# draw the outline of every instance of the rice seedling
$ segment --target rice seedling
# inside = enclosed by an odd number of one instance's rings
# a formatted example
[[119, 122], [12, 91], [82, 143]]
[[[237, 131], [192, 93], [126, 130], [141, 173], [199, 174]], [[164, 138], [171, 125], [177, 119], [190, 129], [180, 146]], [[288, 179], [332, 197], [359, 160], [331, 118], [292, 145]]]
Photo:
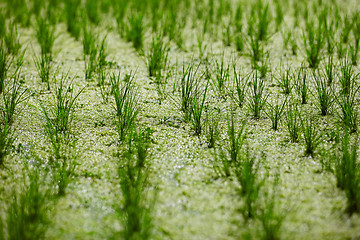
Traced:
[[43, 82], [46, 83], [47, 87], [47, 90], [50, 90], [50, 74], [52, 66], [50, 56], [46, 54], [41, 54], [39, 57], [35, 56], [34, 56], [33, 60], [37, 71], [42, 83]]
[[282, 90], [285, 95], [289, 95], [291, 93], [293, 85], [292, 84], [293, 74], [290, 67], [288, 67], [283, 73], [281, 70], [280, 75], [280, 77], [277, 81]]
[[341, 63], [340, 68], [340, 72], [339, 81], [341, 88], [341, 90], [342, 94], [347, 95], [352, 91], [355, 86], [355, 80], [358, 76], [358, 74], [355, 74], [351, 64], [349, 60], [347, 59], [346, 59]]
[[337, 181], [337, 187], [345, 191], [347, 199], [347, 212], [351, 215], [356, 212], [360, 212], [360, 203], [359, 205], [360, 196], [359, 192], [360, 186], [360, 173], [358, 169], [357, 150], [358, 149], [357, 138], [355, 142], [351, 147], [350, 139], [350, 135], [346, 129], [344, 135], [342, 142], [341, 156], [336, 156], [335, 165], [335, 174]]
[[206, 96], [208, 88], [209, 82], [208, 80], [207, 82], [204, 90], [200, 90], [199, 88], [197, 92], [196, 92], [192, 101], [192, 105], [191, 110], [192, 112], [191, 117], [192, 115], [191, 121], [193, 128], [195, 132], [195, 135], [200, 136], [204, 124], [202, 121], [202, 117], [205, 105]]
[[73, 37], [77, 40], [79, 39], [81, 31], [80, 16], [80, 12], [81, 0], [65, 0], [64, 2], [65, 6], [64, 8], [65, 12], [67, 28], [67, 30], [70, 34]]
[[279, 174], [277, 174], [273, 183], [272, 189], [265, 191], [264, 196], [264, 205], [259, 211], [258, 217], [262, 225], [263, 229], [263, 234], [261, 239], [268, 240], [281, 239], [280, 234], [281, 227], [286, 217], [286, 212], [279, 212], [279, 203], [278, 199], [279, 193], [279, 184], [280, 178]]
[[5, 89], [3, 93], [3, 106], [0, 107], [0, 110], [3, 115], [4, 120], [2, 122], [6, 123], [10, 126], [13, 124], [14, 120], [15, 111], [21, 103], [25, 101], [29, 98], [28, 89], [23, 87], [20, 83], [20, 70], [19, 70], [12, 75], [13, 81], [13, 83], [8, 85]]
[[112, 1], [113, 7], [113, 13], [115, 16], [116, 21], [117, 25], [117, 28], [121, 36], [124, 37], [125, 35], [125, 25], [124, 21], [127, 11], [128, 10], [130, 1], [125, 0], [121, 0], [119, 1]]
[[283, 47], [285, 50], [288, 49], [290, 42], [290, 41], [292, 38], [292, 32], [289, 28], [285, 28], [285, 29], [281, 31], [281, 35], [283, 40]]
[[264, 3], [261, 1], [256, 1], [256, 2], [252, 7], [251, 12], [252, 10], [251, 18], [249, 24], [251, 25], [249, 31], [250, 29], [251, 35], [255, 36], [254, 40], [259, 41], [264, 41], [268, 40], [270, 32], [269, 31], [270, 26], [272, 19], [272, 18], [271, 14], [269, 10], [269, 6], [268, 2], [264, 7]]
[[301, 123], [302, 131], [304, 136], [305, 148], [305, 155], [310, 156], [314, 156], [316, 148], [318, 147], [321, 141], [322, 137], [322, 136], [318, 131], [316, 127], [317, 126], [314, 126], [313, 121], [314, 120], [310, 119], [305, 120], [299, 113], [299, 118]]
[[265, 178], [260, 180], [258, 176], [259, 174], [259, 165], [256, 160], [256, 157], [251, 155], [250, 150], [246, 149], [242, 155], [240, 160], [234, 164], [234, 170], [236, 178], [240, 186], [240, 194], [244, 199], [244, 205], [242, 210], [242, 214], [245, 220], [253, 219], [256, 215], [256, 206], [260, 191], [263, 186], [265, 182]]
[[291, 142], [298, 142], [298, 141], [300, 130], [299, 120], [300, 116], [298, 110], [290, 104], [288, 104], [287, 115], [287, 127], [291, 140]]
[[329, 54], [327, 64], [325, 65], [324, 70], [326, 76], [328, 81], [328, 85], [331, 85], [335, 77], [335, 69], [336, 67], [333, 61], [333, 57], [334, 56], [330, 55]]
[[225, 148], [221, 145], [217, 147], [212, 148], [214, 149], [213, 153], [214, 157], [214, 160], [213, 167], [216, 174], [221, 177], [226, 177], [224, 178], [231, 176], [231, 160], [230, 162], [226, 151], [222, 148]]
[[147, 62], [149, 75], [150, 77], [154, 77], [157, 79], [161, 79], [162, 75], [162, 71], [163, 71], [167, 68], [168, 64], [168, 56], [169, 48], [168, 43], [165, 43], [162, 36], [158, 35], [157, 37], [152, 39], [152, 42], [150, 50], [146, 57], [147, 57]]
[[308, 90], [307, 77], [307, 73], [305, 68], [301, 67], [298, 72], [297, 77], [296, 79], [295, 77], [295, 87], [296, 93], [300, 96], [301, 100], [301, 104], [306, 104], [308, 99]]
[[234, 40], [235, 46], [237, 51], [240, 52], [244, 49], [245, 44], [244, 41], [244, 37], [242, 31], [243, 25], [242, 21], [243, 17], [243, 12], [242, 5], [240, 4], [238, 4], [234, 17], [234, 27], [235, 25], [234, 34]]
[[353, 86], [348, 94], [339, 94], [339, 96], [335, 98], [335, 99], [338, 104], [340, 108], [340, 113], [337, 114], [339, 119], [345, 127], [347, 129], [352, 133], [357, 131], [358, 122], [357, 124], [358, 116], [358, 112], [356, 106], [356, 96], [358, 95], [360, 87], [354, 87]]
[[2, 227], [3, 232], [0, 231], [0, 239], [40, 239], [44, 238], [47, 226], [49, 222], [47, 214], [48, 214], [49, 206], [47, 199], [50, 196], [43, 190], [42, 181], [39, 170], [35, 168], [28, 173], [29, 183], [24, 180], [24, 185], [19, 193], [14, 189], [10, 199], [8, 208], [6, 211], [5, 223], [0, 220], [0, 225]]
[[138, 103], [138, 98], [137, 91], [134, 89], [133, 84], [134, 75], [130, 74], [129, 81], [122, 84], [120, 77], [120, 71], [117, 76], [114, 74], [110, 76], [110, 80], [114, 96], [116, 115], [116, 127], [119, 137], [120, 142], [124, 141], [128, 132], [132, 127], [135, 123], [136, 118], [140, 110]]
[[41, 11], [45, 6], [45, 2], [44, 2], [41, 0], [36, 0], [32, 1], [32, 8], [31, 10], [34, 15], [37, 16], [39, 15]]
[[260, 77], [261, 79], [265, 79], [268, 72], [271, 69], [269, 63], [270, 56], [269, 58], [269, 53], [267, 53], [266, 56], [265, 56], [260, 60], [260, 64], [257, 65], [256, 68], [259, 72], [260, 73]]
[[198, 32], [197, 37], [197, 45], [199, 53], [199, 58], [202, 59], [205, 57], [205, 53], [206, 53], [207, 46], [204, 42], [205, 34], [204, 32]]
[[253, 76], [252, 84], [251, 93], [249, 97], [248, 105], [252, 113], [253, 117], [253, 118], [257, 119], [260, 118], [260, 114], [264, 107], [267, 99], [268, 95], [265, 96], [264, 93], [265, 83], [263, 79], [259, 79], [257, 76], [257, 71]]
[[50, 61], [52, 61], [53, 55], [53, 47], [55, 39], [55, 37], [54, 33], [55, 29], [53, 25], [46, 19], [42, 17], [37, 17], [35, 31], [36, 29], [36, 37], [41, 49], [41, 55], [44, 55], [49, 58]]
[[303, 41], [305, 50], [306, 58], [310, 68], [315, 69], [317, 68], [321, 60], [321, 56], [322, 50], [324, 43], [324, 37], [323, 24], [320, 20], [317, 24], [312, 20], [307, 19], [306, 24], [306, 33], [303, 33]]
[[99, 48], [96, 63], [97, 63], [96, 70], [98, 74], [98, 75], [103, 72], [105, 67], [106, 67], [108, 63], [106, 59], [108, 54], [107, 51], [106, 38], [107, 40], [107, 33], [103, 38], [101, 42], [97, 48]]
[[8, 15], [12, 15], [16, 23], [20, 23], [22, 26], [27, 27], [30, 25], [31, 19], [31, 13], [26, 0], [17, 0], [13, 1], [7, 1], [7, 8], [9, 12]]
[[21, 46], [18, 34], [17, 26], [16, 22], [12, 21], [10, 21], [9, 20], [7, 29], [5, 30], [6, 34], [4, 36], [4, 40], [8, 53], [14, 55], [18, 55], [20, 51], [21, 47]]
[[227, 123], [227, 133], [229, 141], [228, 154], [229, 152], [230, 158], [230, 159], [232, 163], [240, 161], [239, 158], [240, 160], [241, 149], [245, 140], [245, 133], [244, 133], [246, 121], [242, 122], [240, 129], [235, 125], [234, 118], [234, 113], [233, 113], [228, 116]]
[[235, 124], [233, 113], [227, 117], [227, 126], [228, 146], [221, 145], [220, 144], [218, 154], [216, 148], [214, 148], [214, 159], [215, 157], [214, 165], [214, 169], [217, 174], [223, 177], [227, 177], [231, 175], [231, 167], [238, 162], [241, 161], [242, 147], [244, 143], [245, 139], [245, 132], [244, 134], [245, 126], [245, 122], [243, 122], [239, 130], [237, 130], [238, 128]]
[[334, 97], [332, 88], [327, 83], [326, 79], [320, 76], [320, 74], [316, 75], [315, 71], [313, 74], [315, 82], [316, 89], [317, 95], [317, 106], [320, 110], [322, 116], [328, 115], [330, 110], [332, 109], [334, 101]]
[[225, 45], [226, 46], [230, 46], [233, 40], [232, 39], [232, 27], [231, 29], [232, 23], [230, 21], [228, 22], [223, 24], [223, 42]]
[[111, 85], [107, 80], [109, 77], [109, 75], [104, 72], [106, 71], [100, 71], [98, 75], [98, 85], [100, 89], [100, 93], [102, 97], [104, 103], [107, 103], [109, 97], [112, 92]]
[[250, 53], [249, 55], [251, 56], [252, 64], [254, 69], [258, 66], [258, 62], [260, 61], [264, 54], [263, 51], [263, 47], [261, 42], [254, 36], [250, 36]]
[[231, 94], [232, 97], [236, 103], [240, 108], [242, 108], [245, 102], [246, 97], [246, 93], [249, 81], [250, 75], [243, 77], [237, 72], [235, 64], [233, 67], [234, 75], [234, 87], [233, 87], [235, 94]]
[[84, 88], [80, 90], [76, 93], [74, 93], [73, 78], [70, 83], [66, 82], [69, 76], [69, 72], [62, 74], [59, 84], [55, 90], [54, 103], [51, 105], [46, 105], [42, 102], [40, 102], [40, 109], [42, 113], [45, 120], [45, 129], [51, 139], [52, 143], [56, 143], [60, 142], [58, 138], [61, 135], [67, 135], [71, 129], [72, 122], [74, 115], [76, 107], [75, 103], [82, 92]]
[[123, 225], [123, 229], [120, 236], [125, 239], [150, 239], [152, 235], [153, 224], [152, 217], [152, 213], [156, 199], [156, 195], [155, 193], [153, 199], [150, 198], [149, 189], [148, 170], [146, 165], [150, 162], [146, 161], [148, 138], [149, 135], [141, 133], [139, 136], [136, 131], [133, 140], [137, 146], [135, 155], [130, 152], [125, 153], [125, 162], [121, 163], [118, 169], [118, 175], [120, 179], [120, 184], [122, 196], [123, 196], [122, 207], [115, 208], [121, 219]]
[[144, 32], [143, 25], [143, 14], [141, 13], [136, 13], [131, 15], [128, 19], [128, 25], [126, 29], [126, 38], [127, 40], [132, 42], [133, 43], [133, 47], [138, 51], [142, 49], [143, 45], [143, 36]]
[[180, 17], [175, 6], [170, 8], [168, 11], [166, 11], [164, 20], [162, 25], [163, 27], [162, 31], [164, 35], [164, 36], [168, 36], [169, 40], [173, 40], [177, 46], [178, 48], [182, 49], [183, 47], [183, 33], [186, 23], [186, 17]]
[[11, 58], [7, 52], [4, 48], [4, 45], [2, 41], [0, 43], [0, 93], [1, 95], [3, 91], [5, 86], [5, 81], [7, 77], [8, 72], [11, 62]]
[[215, 111], [210, 113], [208, 112], [207, 112], [205, 121], [206, 135], [207, 144], [208, 148], [215, 148], [215, 145], [219, 137], [219, 124], [220, 118], [215, 115], [219, 114], [217, 113]]
[[215, 89], [219, 94], [221, 96], [222, 96], [230, 77], [230, 65], [226, 66], [224, 59], [224, 55], [223, 54], [221, 60], [219, 63], [216, 59], [215, 62], [215, 68], [214, 73], [215, 77], [212, 82]]
[[276, 25], [276, 29], [278, 32], [281, 27], [282, 22], [283, 24], [284, 17], [284, 13], [282, 3], [278, 0], [277, 0], [273, 3], [275, 3], [275, 9], [276, 13], [275, 20]]
[[352, 65], [355, 66], [357, 65], [357, 61], [358, 57], [359, 48], [358, 44], [357, 46], [354, 46], [350, 45], [349, 48], [349, 53], [351, 60]]
[[[83, 38], [82, 42], [83, 46], [83, 55], [85, 63], [85, 79], [91, 79], [93, 74], [96, 70], [97, 67], [96, 62], [98, 53], [97, 38], [94, 34], [91, 29], [87, 27], [86, 20], [84, 20], [83, 31]], [[105, 40], [104, 43], [105, 45]]]
[[278, 130], [278, 127], [280, 122], [283, 115], [284, 108], [287, 102], [287, 98], [285, 98], [282, 104], [277, 103], [273, 104], [272, 104], [269, 102], [267, 102], [268, 106], [267, 110], [265, 110], [265, 114], [269, 117], [272, 123], [272, 129], [276, 131]]
[[12, 148], [12, 146], [15, 140], [15, 138], [13, 130], [10, 125], [6, 120], [4, 123], [0, 124], [0, 167], [2, 167], [4, 166], [5, 158], [10, 152]]
[[183, 115], [184, 122], [188, 122], [191, 118], [192, 110], [192, 103], [197, 90], [198, 81], [197, 76], [197, 72], [200, 65], [199, 64], [196, 68], [191, 62], [187, 67], [183, 66], [182, 75], [180, 85], [180, 98], [181, 96], [180, 103], [180, 109]]
[[[335, 36], [336, 30], [335, 21], [337, 20], [334, 20], [328, 21], [325, 16], [323, 20], [323, 21], [325, 33], [324, 36], [325, 37], [327, 53], [328, 53], [329, 57], [333, 55], [335, 48]], [[324, 15], [327, 16], [330, 14], [327, 8], [325, 8], [322, 10]]]
[[85, 3], [85, 7], [87, 16], [91, 23], [98, 25], [100, 21], [101, 16], [99, 15], [101, 14], [99, 10], [100, 10], [99, 8], [100, 6], [99, 5], [102, 1], [101, 2], [94, 0], [86, 0]]
[[75, 141], [70, 143], [70, 145], [63, 145], [63, 144], [59, 142], [59, 150], [61, 155], [59, 156], [55, 156], [56, 159], [52, 159], [51, 163], [50, 163], [53, 171], [52, 174], [54, 184], [57, 186], [57, 196], [62, 197], [60, 196], [65, 196], [66, 192], [66, 188], [70, 182], [73, 175], [74, 175], [74, 171], [77, 165], [76, 161], [76, 157], [71, 151], [75, 151]]
[[345, 15], [343, 19], [342, 18], [343, 25], [340, 32], [340, 39], [343, 44], [347, 44], [349, 40], [350, 33], [352, 29], [353, 25], [353, 22], [350, 16], [349, 15]]

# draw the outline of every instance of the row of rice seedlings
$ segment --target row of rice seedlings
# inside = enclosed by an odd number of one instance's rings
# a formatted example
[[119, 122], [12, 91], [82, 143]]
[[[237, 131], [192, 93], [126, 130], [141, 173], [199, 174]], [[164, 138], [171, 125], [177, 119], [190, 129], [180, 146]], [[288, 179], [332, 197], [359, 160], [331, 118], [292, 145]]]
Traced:
[[56, 184], [57, 184], [58, 196], [65, 196], [66, 188], [71, 179], [70, 178], [73, 174], [76, 164], [74, 152], [76, 141], [72, 133], [71, 129], [76, 107], [76, 101], [84, 89], [82, 89], [76, 93], [74, 92], [73, 79], [69, 84], [68, 79], [69, 72], [62, 75], [59, 84], [56, 88], [53, 103], [49, 104], [46, 104], [40, 100], [40, 110], [44, 119], [44, 127], [52, 147], [52, 154], [49, 168], [53, 171], [52, 175]]

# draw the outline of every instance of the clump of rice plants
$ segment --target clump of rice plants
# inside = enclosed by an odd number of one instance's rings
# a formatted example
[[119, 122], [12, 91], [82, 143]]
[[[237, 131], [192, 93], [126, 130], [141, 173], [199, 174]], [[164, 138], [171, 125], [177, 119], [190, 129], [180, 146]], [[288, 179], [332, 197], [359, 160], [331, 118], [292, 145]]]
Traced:
[[206, 133], [205, 135], [207, 140], [207, 144], [208, 148], [214, 148], [217, 141], [219, 137], [219, 126], [218, 128], [220, 118], [215, 115], [217, 115], [215, 111], [213, 112], [207, 112], [206, 118], [205, 121], [205, 128]]
[[160, 35], [156, 36], [158, 37], [152, 39], [152, 42], [150, 50], [148, 54], [147, 53], [147, 58], [148, 72], [150, 77], [154, 77], [157, 79], [161, 79], [162, 75], [162, 71], [163, 71], [167, 68], [168, 64], [168, 56], [169, 48], [168, 44], [164, 42], [163, 37]]
[[51, 67], [51, 63], [53, 59], [53, 47], [55, 39], [54, 30], [54, 26], [44, 18], [38, 17], [36, 21], [36, 37], [41, 49], [40, 57], [34, 57], [34, 62], [38, 72], [40, 78], [42, 82], [47, 83], [47, 89], [50, 90], [50, 83], [49, 83]]
[[40, 17], [39, 16], [36, 20], [36, 37], [41, 49], [41, 55], [45, 55], [50, 59], [48, 60], [52, 61], [53, 55], [53, 47], [55, 39], [54, 31], [55, 29], [53, 25], [44, 18]]
[[13, 21], [9, 21], [8, 24], [7, 29], [4, 25], [4, 35], [3, 37], [6, 47], [8, 53], [14, 55], [18, 55], [20, 51], [21, 47], [21, 45], [19, 39], [17, 27], [16, 23]]
[[298, 142], [298, 140], [301, 128], [300, 125], [300, 116], [298, 111], [296, 107], [295, 108], [292, 104], [288, 104], [287, 115], [287, 128], [290, 136], [291, 142]]
[[295, 79], [295, 91], [299, 96], [301, 99], [301, 104], [306, 104], [308, 99], [308, 92], [307, 73], [305, 69], [305, 68], [302, 67], [302, 68], [299, 69], [297, 76]]
[[305, 49], [306, 59], [308, 63], [310, 68], [315, 69], [317, 68], [321, 60], [321, 53], [323, 48], [324, 42], [324, 36], [323, 25], [322, 21], [319, 21], [316, 25], [313, 20], [307, 19], [306, 22], [306, 33], [303, 34], [303, 40]]
[[339, 94], [335, 99], [338, 104], [340, 109], [340, 113], [338, 113], [338, 117], [343, 125], [351, 132], [353, 133], [357, 131], [358, 125], [358, 113], [356, 103], [356, 96], [358, 96], [359, 91], [360, 87], [355, 87], [357, 86], [352, 85], [349, 93], [347, 94]]
[[278, 130], [279, 124], [283, 115], [284, 110], [287, 100], [285, 98], [282, 104], [277, 103], [273, 104], [269, 102], [268, 101], [268, 106], [267, 110], [265, 110], [266, 115], [269, 117], [272, 123], [272, 129], [276, 131]]
[[112, 87], [114, 96], [116, 115], [116, 127], [119, 137], [120, 142], [124, 141], [128, 132], [132, 127], [135, 123], [136, 118], [140, 110], [140, 107], [138, 103], [139, 98], [137, 92], [134, 88], [133, 83], [134, 75], [130, 74], [129, 79], [126, 83], [121, 83], [120, 72], [116, 75], [114, 74], [110, 76], [110, 80]]
[[64, 6], [66, 21], [67, 26], [67, 30], [71, 35], [73, 37], [77, 40], [79, 39], [81, 31], [80, 16], [80, 14], [81, 0], [66, 0], [64, 1], [65, 7]]
[[204, 124], [202, 120], [203, 112], [205, 107], [205, 103], [209, 82], [208, 80], [205, 87], [203, 90], [199, 89], [196, 92], [192, 101], [192, 106], [191, 108], [192, 114], [191, 122], [193, 126], [194, 132], [195, 130], [195, 135], [200, 136]]
[[305, 119], [299, 115], [300, 120], [305, 144], [305, 155], [310, 156], [314, 156], [316, 148], [318, 147], [321, 141], [322, 137], [322, 136], [318, 131], [316, 127], [314, 124], [312, 119]]
[[220, 96], [222, 95], [223, 97], [223, 94], [230, 77], [230, 65], [226, 66], [224, 58], [224, 56], [223, 54], [221, 60], [219, 63], [216, 59], [215, 62], [215, 68], [214, 73], [215, 77], [213, 80], [213, 85], [215, 89], [216, 89]]
[[238, 127], [236, 126], [234, 118], [233, 113], [227, 117], [227, 127], [228, 145], [220, 145], [218, 153], [215, 147], [214, 150], [214, 155], [215, 159], [214, 166], [214, 170], [221, 176], [227, 177], [231, 175], [231, 167], [241, 161], [242, 148], [245, 141], [245, 132], [244, 134], [245, 126], [245, 122], [243, 122], [239, 130], [237, 130]]
[[334, 101], [333, 89], [329, 86], [328, 81], [324, 78], [314, 72], [313, 76], [314, 76], [315, 83], [317, 95], [317, 105], [321, 112], [321, 115], [326, 116], [324, 115], [328, 115], [330, 110], [332, 109]]
[[341, 88], [341, 90], [342, 94], [347, 95], [354, 89], [355, 84], [355, 80], [359, 75], [354, 73], [354, 71], [350, 62], [348, 59], [346, 59], [342, 61], [340, 68], [340, 72], [339, 81]]
[[4, 48], [4, 45], [2, 40], [0, 43], [0, 94], [3, 92], [6, 78], [7, 78], [7, 76], [11, 61], [11, 58], [7, 52]]
[[246, 98], [246, 93], [249, 81], [250, 75], [250, 74], [246, 76], [243, 77], [237, 72], [235, 64], [233, 67], [234, 75], [234, 84], [233, 88], [235, 93], [231, 94], [232, 97], [236, 103], [238, 107], [242, 108], [244, 106]]
[[98, 52], [97, 39], [97, 38], [92, 31], [91, 28], [87, 27], [86, 20], [84, 20], [83, 31], [83, 38], [82, 42], [83, 46], [83, 54], [85, 65], [85, 79], [91, 79], [93, 74], [95, 71], [97, 66], [96, 65], [96, 60]]
[[126, 38], [127, 40], [132, 42], [134, 48], [138, 51], [142, 50], [143, 44], [143, 36], [144, 32], [143, 25], [143, 14], [141, 13], [133, 13], [128, 19], [128, 24], [126, 30]]
[[196, 68], [191, 62], [187, 67], [183, 66], [182, 75], [180, 82], [180, 108], [183, 115], [183, 118], [185, 122], [189, 121], [191, 119], [192, 109], [192, 105], [194, 97], [197, 91], [198, 79], [197, 72], [199, 68], [199, 64]]
[[284, 71], [286, 72], [280, 72], [280, 77], [277, 81], [282, 90], [285, 95], [289, 95], [291, 92], [293, 86], [292, 83], [293, 75], [290, 67], [289, 67]]
[[268, 95], [264, 95], [265, 83], [264, 79], [259, 79], [257, 76], [257, 71], [253, 76], [252, 86], [249, 98], [248, 105], [251, 111], [254, 118], [256, 119], [260, 118], [260, 114], [264, 107], [265, 106]]
[[99, 10], [100, 10], [99, 7], [100, 4], [99, 1], [93, 0], [86, 0], [85, 4], [86, 12], [88, 19], [94, 24], [99, 24], [101, 16], [99, 15], [101, 14]]

